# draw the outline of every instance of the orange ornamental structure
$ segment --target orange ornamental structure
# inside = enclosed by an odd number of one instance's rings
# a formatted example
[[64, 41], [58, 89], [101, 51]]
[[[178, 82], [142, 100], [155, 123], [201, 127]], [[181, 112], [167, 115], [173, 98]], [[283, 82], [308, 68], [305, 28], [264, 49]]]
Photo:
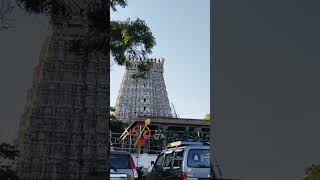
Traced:
[[112, 133], [111, 140], [113, 149], [123, 151], [127, 151], [131, 153], [139, 153], [156, 154], [162, 151], [166, 146], [166, 144], [175, 141], [186, 140], [209, 141], [210, 125], [210, 121], [199, 119], [174, 118], [162, 117], [142, 117], [138, 117], [122, 134]]
[[136, 140], [134, 144], [135, 147], [140, 147], [144, 146], [146, 141], [150, 136], [151, 132], [149, 128], [147, 127], [150, 123], [150, 118], [149, 118], [145, 120], [145, 124], [143, 128], [142, 129], [143, 130], [139, 130], [141, 129], [141, 126], [140, 124], [133, 127], [131, 131], [131, 134], [135, 136], [133, 137], [136, 137]]

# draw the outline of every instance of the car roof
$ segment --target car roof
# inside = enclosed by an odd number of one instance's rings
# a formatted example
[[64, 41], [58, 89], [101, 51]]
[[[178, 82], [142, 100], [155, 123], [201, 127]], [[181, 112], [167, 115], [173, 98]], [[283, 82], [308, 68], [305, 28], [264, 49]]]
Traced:
[[210, 146], [206, 145], [190, 145], [186, 146], [182, 146], [174, 148], [174, 147], [163, 150], [162, 152], [166, 154], [170, 153], [174, 151], [179, 150], [188, 149], [186, 150], [193, 149], [210, 149]]
[[174, 141], [176, 142], [172, 142], [167, 144], [167, 148], [178, 147], [184, 146], [199, 145], [201, 146], [204, 145], [210, 146], [210, 143], [209, 142], [193, 141]]
[[122, 154], [129, 155], [131, 154], [125, 151], [120, 151], [110, 150], [110, 154]]

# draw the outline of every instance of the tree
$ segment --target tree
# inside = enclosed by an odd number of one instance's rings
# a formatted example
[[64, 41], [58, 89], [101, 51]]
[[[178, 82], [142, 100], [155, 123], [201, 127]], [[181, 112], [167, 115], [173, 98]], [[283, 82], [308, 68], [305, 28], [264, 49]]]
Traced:
[[15, 147], [11, 145], [6, 143], [2, 143], [1, 145], [0, 143], [0, 179], [3, 180], [17, 180], [19, 179], [15, 172], [11, 169], [10, 164], [19, 154], [19, 153], [15, 148]]
[[304, 180], [320, 180], [320, 165], [318, 165], [312, 164], [311, 166], [305, 169], [305, 175]]
[[206, 120], [211, 120], [211, 117], [209, 112], [208, 115], [207, 113], [203, 119]]
[[122, 133], [129, 125], [129, 124], [117, 119], [116, 118], [113, 113], [115, 112], [115, 108], [111, 107], [110, 110], [110, 131], [114, 133]]
[[[125, 21], [110, 21], [109, 14], [109, 6], [113, 11], [117, 11], [117, 7], [127, 7], [127, 1], [125, 0], [100, 0], [100, 2], [96, 1], [96, 3], [90, 2], [87, 6], [91, 10], [82, 14], [88, 17], [91, 27], [86, 36], [79, 38], [71, 50], [78, 52], [79, 55], [87, 56], [90, 52], [97, 51], [106, 54], [111, 53], [116, 63], [121, 66], [130, 64], [126, 57], [129, 56], [140, 59], [144, 59], [152, 52], [151, 50], [156, 44], [155, 39], [150, 29], [143, 20], [139, 19], [132, 21], [129, 19]], [[68, 21], [77, 6], [69, 1], [61, 0], [10, 0], [16, 2], [16, 7], [19, 7], [29, 14], [44, 14], [51, 17], [52, 22], [57, 23], [61, 21]], [[147, 71], [149, 63], [142, 63], [139, 68], [143, 72]], [[2, 16], [4, 17], [12, 11], [5, 11]], [[137, 77], [144, 77], [141, 74]], [[12, 3], [10, 3], [10, 7], [12, 7]]]
[[114, 133], [120, 133], [124, 132], [124, 130], [130, 125], [120, 120], [114, 119], [115, 120], [110, 120], [110, 131]]

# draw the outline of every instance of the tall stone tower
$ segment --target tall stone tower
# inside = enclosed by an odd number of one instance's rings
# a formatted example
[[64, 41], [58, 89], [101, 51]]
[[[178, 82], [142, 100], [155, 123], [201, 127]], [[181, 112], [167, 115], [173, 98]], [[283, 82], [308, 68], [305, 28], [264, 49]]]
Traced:
[[[80, 57], [69, 51], [69, 47], [82, 35], [86, 33], [89, 25], [85, 17], [77, 13], [82, 8], [74, 7], [75, 11], [70, 21], [66, 22], [62, 21], [55, 23], [50, 19], [48, 33], [45, 41], [43, 45], [38, 64], [35, 69], [33, 83], [28, 95], [25, 111], [21, 118], [18, 136], [16, 143], [20, 152], [20, 157], [16, 160], [14, 165], [17, 172], [22, 180], [80, 180], [84, 179], [91, 173], [107, 173], [109, 127], [107, 118], [109, 103], [109, 64], [109, 58], [105, 55], [94, 52], [87, 57]], [[71, 2], [80, 2], [85, 0]]]
[[[134, 121], [136, 117], [141, 116], [166, 117], [172, 117], [172, 115], [163, 75], [164, 71], [164, 59], [156, 59], [142, 60], [128, 59], [131, 65], [126, 68], [121, 85], [117, 99], [116, 104], [116, 109], [115, 116], [119, 119], [126, 122], [130, 123]], [[151, 67], [149, 72], [147, 74], [146, 78], [137, 78], [133, 76], [138, 72], [138, 68], [139, 63], [143, 63], [144, 61], [148, 61]]]

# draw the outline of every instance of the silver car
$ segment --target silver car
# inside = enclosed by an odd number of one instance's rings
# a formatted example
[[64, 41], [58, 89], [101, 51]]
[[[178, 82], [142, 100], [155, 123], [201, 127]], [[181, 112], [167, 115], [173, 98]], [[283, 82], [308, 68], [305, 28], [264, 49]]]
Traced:
[[135, 163], [134, 163], [133, 159], [129, 153], [127, 152], [119, 151], [115, 151], [111, 150], [110, 153], [110, 164], [109, 162], [110, 170], [110, 179], [113, 180], [134, 180], [138, 179], [138, 174]]
[[208, 180], [211, 178], [210, 173], [210, 145], [205, 143], [199, 142], [189, 142], [180, 141], [169, 144], [167, 148], [159, 154], [157, 158], [155, 163], [152, 162], [153, 167], [149, 177], [154, 180]]

